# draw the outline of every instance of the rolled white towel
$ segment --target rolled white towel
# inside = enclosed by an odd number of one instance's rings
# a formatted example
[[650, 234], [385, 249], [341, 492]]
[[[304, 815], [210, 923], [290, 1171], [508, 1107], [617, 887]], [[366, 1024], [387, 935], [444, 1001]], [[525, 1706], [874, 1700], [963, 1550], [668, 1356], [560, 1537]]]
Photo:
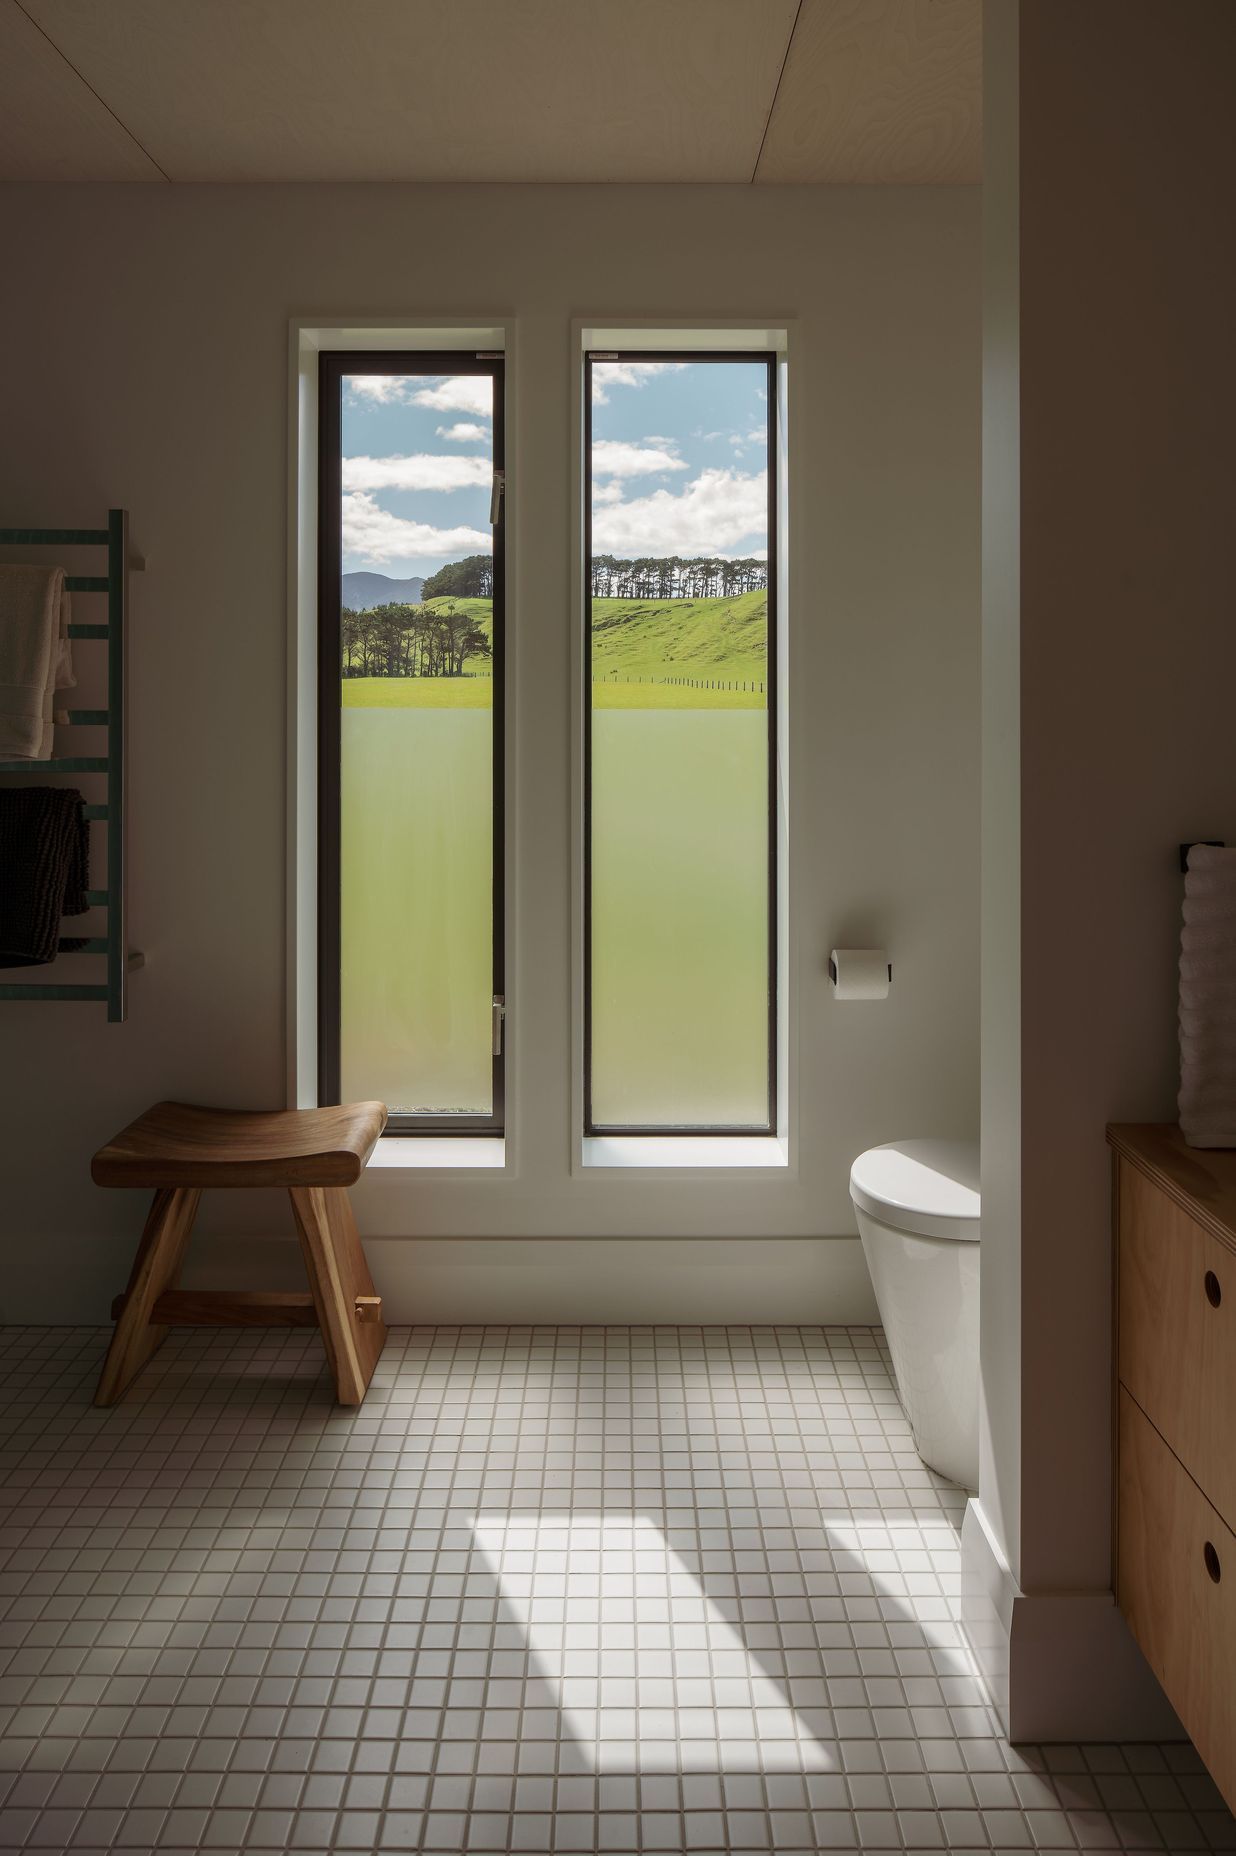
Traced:
[[1236, 1148], [1236, 849], [1196, 845], [1189, 851], [1181, 940], [1179, 1010], [1181, 1069], [1179, 1108], [1181, 1129], [1188, 1145], [1201, 1148]]
[[54, 693], [74, 686], [69, 629], [70, 603], [62, 569], [18, 564], [0, 566], [0, 759], [46, 759], [52, 755], [54, 739]]
[[[71, 595], [62, 584], [59, 606], [58, 629], [53, 677], [53, 690], [57, 692], [76, 687], [76, 679], [73, 668], [72, 641], [69, 635], [69, 628], [71, 620]], [[67, 719], [67, 712], [58, 712], [56, 721]]]

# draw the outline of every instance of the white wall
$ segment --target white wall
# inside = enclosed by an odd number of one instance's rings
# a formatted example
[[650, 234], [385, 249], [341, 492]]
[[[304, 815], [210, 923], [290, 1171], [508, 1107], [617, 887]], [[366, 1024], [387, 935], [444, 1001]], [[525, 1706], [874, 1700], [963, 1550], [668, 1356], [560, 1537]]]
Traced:
[[988, 1527], [1016, 1564], [1020, 1540], [1021, 1274], [1020, 1091], [1021, 1087], [1020, 486], [1018, 24], [1017, 6], [989, 0], [984, 17], [983, 355], [982, 536], [981, 1109], [983, 1237], [980, 1338], [981, 1349], [980, 1486]]
[[[6, 246], [22, 253], [22, 287], [0, 294], [6, 375], [0, 521], [95, 523], [109, 504], [126, 504], [147, 571], [137, 579], [131, 654], [131, 938], [148, 954], [123, 1028], [83, 1005], [1, 1006], [5, 1281], [0, 1313], [11, 1319], [100, 1319], [123, 1278], [142, 1211], [137, 1197], [92, 1189], [88, 1156], [115, 1128], [160, 1096], [252, 1106], [283, 1101], [285, 1073], [285, 589], [288, 318], [380, 315], [402, 324], [454, 315], [517, 322], [513, 648], [518, 667], [512, 788], [516, 831], [511, 1084], [521, 1115], [518, 1173], [368, 1179], [356, 1193], [378, 1280], [397, 1318], [866, 1320], [873, 1312], [845, 1189], [853, 1153], [896, 1134], [972, 1133], [977, 1123], [979, 204], [976, 190], [665, 188], [67, 188], [5, 192]], [[571, 1173], [569, 1139], [570, 318], [795, 318], [791, 733], [795, 761], [791, 853], [801, 1141], [790, 1169], [720, 1179]], [[877, 941], [893, 949], [897, 983], [886, 1005], [837, 1007], [823, 972], [829, 946]], [[252, 1283], [296, 1268], [291, 1244], [213, 1246], [200, 1238], [195, 1272]], [[272, 1234], [288, 1229], [282, 1207], [251, 1195], [220, 1195], [202, 1208], [202, 1234]]]
[[1017, 1737], [1091, 1739], [1159, 1733], [1171, 1717], [1112, 1606], [1111, 1301], [1108, 1120], [1175, 1121], [1178, 1072], [1176, 1009], [1181, 886], [1178, 842], [1202, 836], [1236, 841], [1236, 629], [1232, 607], [1236, 362], [1231, 335], [1236, 263], [1230, 229], [1236, 216], [1236, 11], [1227, 0], [1189, 0], [1173, 11], [1171, 32], [1155, 0], [989, 0], [985, 25], [988, 132], [985, 329], [984, 794], [991, 802], [984, 834], [984, 1376], [989, 1426], [979, 1494], [1012, 1582], [1009, 1714]]

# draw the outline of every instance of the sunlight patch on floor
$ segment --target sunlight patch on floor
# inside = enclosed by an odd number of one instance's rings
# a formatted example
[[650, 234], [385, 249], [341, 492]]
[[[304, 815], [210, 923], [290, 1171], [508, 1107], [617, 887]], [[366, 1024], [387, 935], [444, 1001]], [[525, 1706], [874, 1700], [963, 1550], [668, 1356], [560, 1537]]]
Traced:
[[537, 1672], [557, 1698], [564, 1726], [597, 1771], [678, 1771], [688, 1748], [694, 1765], [715, 1763], [719, 1770], [827, 1770], [835, 1764], [778, 1684], [767, 1676], [736, 1630], [650, 1517], [636, 1514], [527, 1515], [478, 1515], [474, 1537], [497, 1581], [502, 1601], [523, 1631]]

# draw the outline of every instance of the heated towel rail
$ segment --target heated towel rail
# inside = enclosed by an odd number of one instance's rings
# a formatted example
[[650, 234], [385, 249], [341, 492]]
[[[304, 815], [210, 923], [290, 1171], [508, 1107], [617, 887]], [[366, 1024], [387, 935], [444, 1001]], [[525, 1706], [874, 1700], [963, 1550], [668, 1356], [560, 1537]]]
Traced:
[[105, 642], [107, 649], [107, 707], [103, 710], [69, 709], [70, 726], [107, 729], [106, 755], [58, 755], [42, 760], [0, 761], [0, 774], [97, 774], [106, 776], [105, 803], [85, 805], [85, 818], [107, 823], [106, 888], [87, 891], [89, 904], [107, 910], [107, 934], [86, 939], [79, 952], [106, 957], [106, 983], [20, 982], [0, 984], [0, 999], [105, 1001], [108, 1021], [123, 1022], [127, 1012], [127, 974], [144, 963], [142, 955], [128, 952], [126, 937], [125, 753], [126, 663], [129, 555], [127, 510], [110, 509], [106, 529], [0, 528], [0, 546], [107, 548], [106, 575], [67, 575], [65, 585], [70, 592], [107, 594], [107, 623], [70, 623], [69, 638]]

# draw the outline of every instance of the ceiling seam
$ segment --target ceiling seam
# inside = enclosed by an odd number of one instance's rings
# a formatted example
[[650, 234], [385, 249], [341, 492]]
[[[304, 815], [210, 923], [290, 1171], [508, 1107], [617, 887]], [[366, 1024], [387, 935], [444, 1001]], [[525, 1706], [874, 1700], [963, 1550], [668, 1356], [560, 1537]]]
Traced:
[[21, 0], [13, 0], [13, 4], [41, 35], [53, 50], [104, 109], [168, 184], [173, 184], [172, 178], [99, 92], [95, 88], [41, 24], [28, 10]]
[[787, 39], [776, 83], [774, 88], [749, 184], [754, 184], [756, 180], [780, 90], [805, 0], [798, 0], [794, 16]]

